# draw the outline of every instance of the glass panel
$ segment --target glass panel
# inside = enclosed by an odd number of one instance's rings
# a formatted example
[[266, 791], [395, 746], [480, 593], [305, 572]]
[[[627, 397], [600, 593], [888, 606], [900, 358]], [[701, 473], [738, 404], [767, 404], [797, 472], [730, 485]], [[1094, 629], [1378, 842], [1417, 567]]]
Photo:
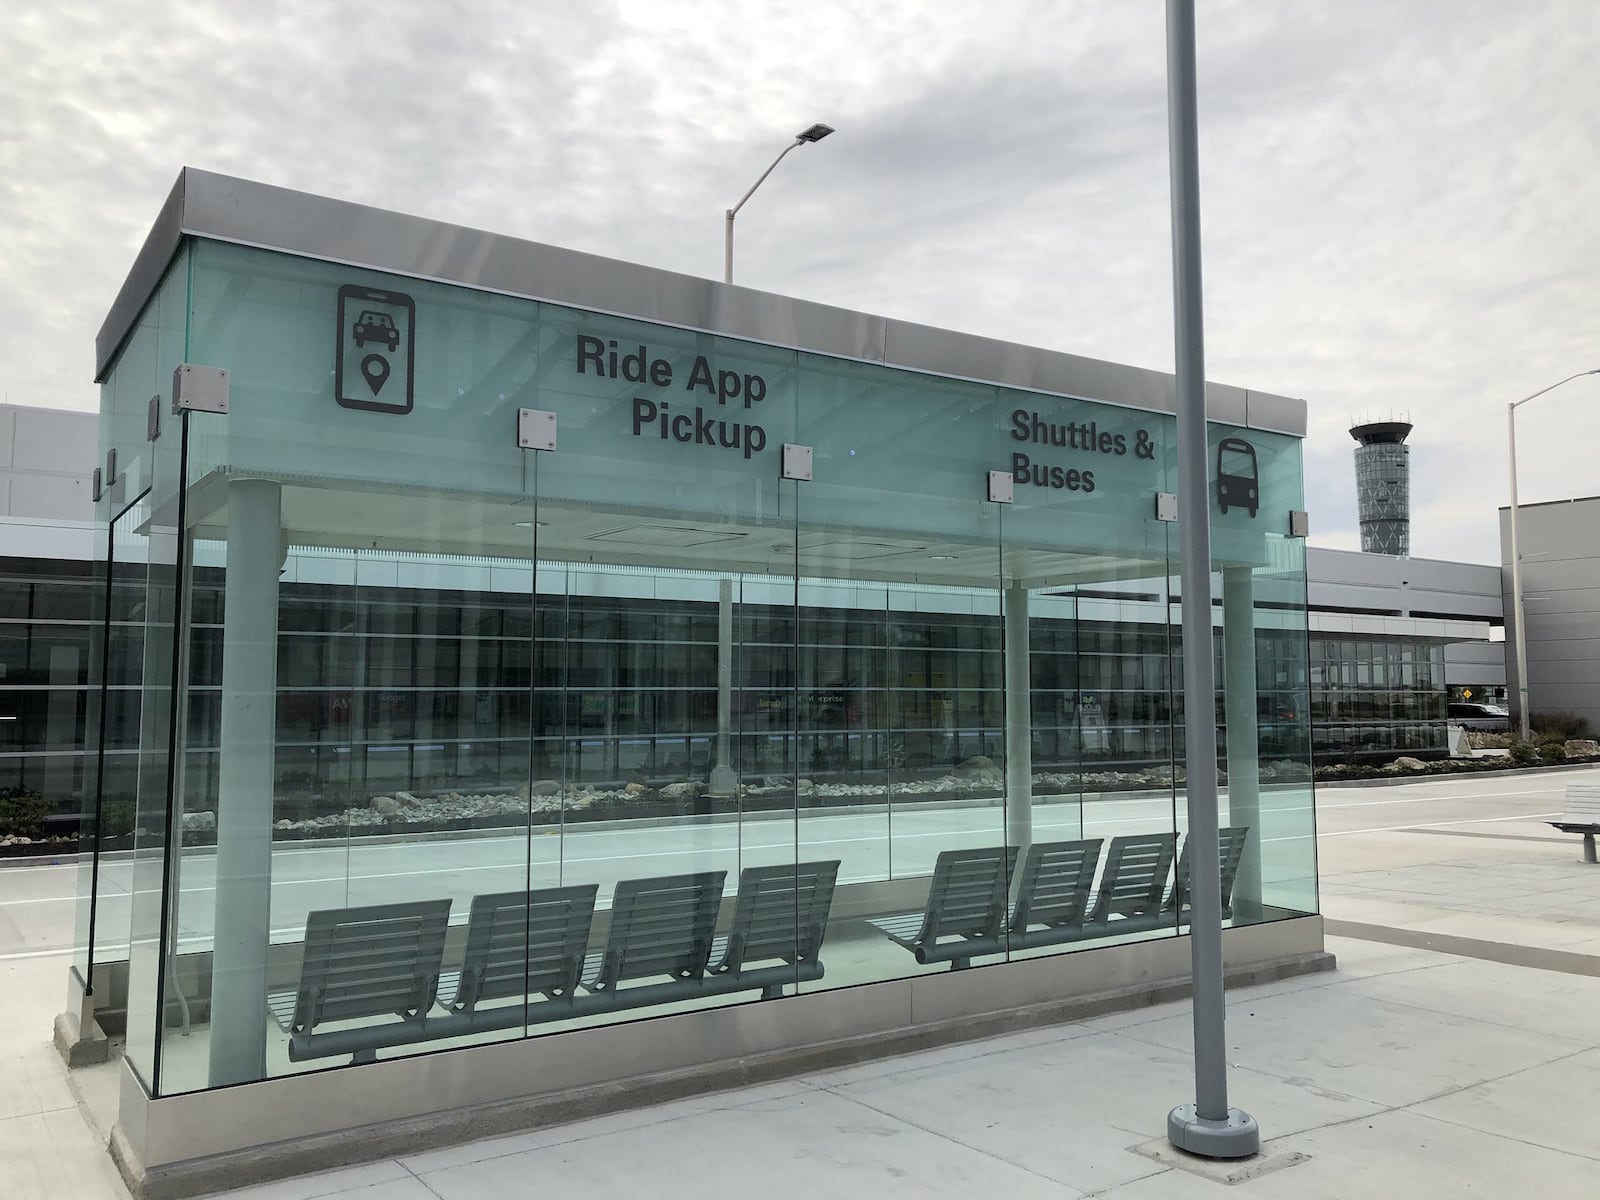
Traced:
[[[1299, 442], [1295, 439], [1254, 431], [1213, 429], [1212, 439], [1247, 437], [1255, 449], [1262, 513], [1214, 513], [1213, 557], [1222, 624], [1218, 675], [1219, 752], [1225, 771], [1219, 822], [1222, 829], [1248, 829], [1237, 849], [1237, 874], [1231, 893], [1232, 920], [1240, 924], [1316, 911], [1315, 824], [1311, 783], [1305, 543], [1280, 532], [1286, 524], [1274, 515], [1297, 505], [1301, 491]], [[1387, 721], [1386, 691], [1372, 681], [1381, 650], [1366, 643], [1353, 647], [1356, 681], [1368, 713]], [[1224, 831], [1222, 845], [1226, 873], [1231, 851]]]
[[779, 479], [778, 447], [793, 439], [795, 355], [790, 351], [545, 306], [541, 404], [562, 411], [561, 450], [539, 460], [535, 770], [559, 807], [559, 834], [534, 841], [534, 877], [593, 895], [590, 957], [575, 1017], [537, 998], [527, 1008], [530, 1034], [780, 996], [815, 969], [817, 946], [798, 946], [803, 895], [794, 885], [796, 760], [794, 518], [795, 483]]
[[[137, 677], [141, 697], [136, 706], [126, 697], [108, 699], [129, 739], [118, 767], [106, 769], [116, 782], [118, 806], [102, 813], [101, 840], [127, 839], [132, 854], [115, 865], [107, 863], [100, 882], [105, 910], [96, 913], [95, 938], [112, 944], [119, 940], [106, 918], [125, 919], [127, 953], [126, 1056], [132, 1068], [153, 1094], [158, 1094], [156, 1049], [158, 1005], [163, 976], [163, 917], [167, 878], [174, 627], [181, 601], [178, 520], [183, 481], [183, 428], [174, 420], [148, 450], [150, 493], [129, 521], [126, 538], [118, 525], [118, 542], [129, 550], [128, 602], [144, 605], [134, 619], [143, 629], [117, 660], [117, 678]], [[155, 395], [159, 407], [169, 404], [172, 371], [185, 357], [187, 331], [187, 251], [181, 251], [120, 354], [102, 390], [102, 444], [144, 446], [149, 400]], [[120, 914], [116, 897], [119, 890], [131, 898]], [[123, 871], [121, 888], [104, 886]], [[131, 753], [136, 726], [137, 756]]]
[[1155, 519], [1154, 494], [1165, 489], [1170, 419], [1081, 401], [1004, 392], [1001, 401], [1013, 454], [1014, 503], [1003, 508], [1007, 608], [1019, 610], [1006, 624], [1007, 654], [1024, 653], [1028, 694], [1017, 684], [1006, 700], [1013, 751], [1028, 746], [1027, 770], [1007, 771], [1008, 815], [1022, 857], [1013, 890], [1011, 956], [1050, 955], [1118, 939], [1173, 935], [1177, 913], [1167, 905], [1177, 839], [1174, 799], [1173, 655], [1176, 639], [1168, 632], [1168, 525]]
[[[944, 853], [985, 852], [973, 870], [989, 869], [1003, 910], [1006, 873], [1004, 681], [998, 575], [999, 507], [987, 502], [976, 462], [1001, 459], [993, 388], [801, 355], [799, 439], [814, 448], [814, 481], [800, 486], [798, 556], [800, 772], [798, 853], [802, 861], [840, 861], [840, 886], [827, 936], [826, 975], [806, 989], [837, 987], [950, 968], [952, 937], [940, 935], [937, 951], [917, 936], [932, 891], [952, 868], [936, 869]], [[959, 951], [960, 961], [993, 961], [1005, 951], [1002, 921]]]
[[108, 618], [102, 632], [103, 646], [98, 666], [104, 685], [95, 695], [100, 709], [94, 718], [96, 781], [92, 792], [86, 794], [83, 846], [79, 872], [91, 876], [80, 883], [80, 893], [92, 901], [81, 906], [81, 938], [91, 951], [91, 965], [126, 961], [129, 949], [131, 881], [125, 852], [133, 847], [137, 813], [145, 629], [144, 616], [148, 585], [148, 539], [141, 531], [148, 526], [149, 508], [143, 500], [122, 513], [111, 525], [107, 568]]

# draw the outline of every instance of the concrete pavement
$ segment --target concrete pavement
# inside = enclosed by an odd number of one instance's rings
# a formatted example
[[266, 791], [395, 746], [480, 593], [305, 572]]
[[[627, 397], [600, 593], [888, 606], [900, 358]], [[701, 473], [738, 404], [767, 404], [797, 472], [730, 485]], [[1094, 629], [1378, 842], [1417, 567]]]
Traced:
[[[1409, 1199], [1529, 1191], [1544, 1197], [1590, 1196], [1600, 1161], [1600, 867], [1582, 865], [1578, 839], [1555, 834], [1541, 819], [1560, 810], [1567, 774], [1436, 780], [1381, 788], [1319, 788], [1323, 903], [1339, 971], [1230, 993], [1228, 1029], [1232, 1100], [1260, 1119], [1266, 1143], [1260, 1159], [1227, 1169], [1184, 1159], [1164, 1146], [1165, 1111], [1191, 1098], [1188, 1006], [1169, 1005], [1028, 1032], [230, 1193], [239, 1200], [306, 1200], [320, 1196], [490, 1199], [538, 1192], [648, 1195], [687, 1187], [708, 1195], [964, 1196], [994, 1189], [1023, 1196], [1144, 1198], [1220, 1196], [1223, 1177], [1236, 1172], [1239, 1193], [1288, 1197], [1405, 1196]], [[0, 1174], [7, 1197], [123, 1197], [103, 1148], [105, 1131], [85, 1122], [48, 1043], [50, 1021], [64, 993], [64, 956], [0, 960]], [[78, 1089], [103, 1089], [104, 1067], [76, 1073]]]

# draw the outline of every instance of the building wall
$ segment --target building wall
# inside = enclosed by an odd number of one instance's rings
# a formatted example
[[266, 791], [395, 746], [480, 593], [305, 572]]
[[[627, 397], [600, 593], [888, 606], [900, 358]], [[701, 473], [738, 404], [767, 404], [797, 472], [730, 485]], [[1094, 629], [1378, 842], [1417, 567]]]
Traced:
[[81, 801], [91, 628], [94, 543], [92, 485], [98, 423], [96, 414], [7, 405], [0, 407], [0, 787], [41, 793], [62, 809], [75, 810]]
[[[1600, 497], [1590, 497], [1519, 507], [1518, 526], [1526, 625], [1529, 701], [1531, 712], [1559, 710], [1580, 713], [1588, 718], [1592, 727], [1600, 730]], [[1500, 509], [1504, 604], [1507, 615], [1508, 670], [1515, 702], [1514, 608], [1511, 593], [1509, 509]]]
[[11, 405], [0, 405], [0, 516], [34, 519], [92, 522], [94, 514], [91, 479], [96, 463], [97, 414]]

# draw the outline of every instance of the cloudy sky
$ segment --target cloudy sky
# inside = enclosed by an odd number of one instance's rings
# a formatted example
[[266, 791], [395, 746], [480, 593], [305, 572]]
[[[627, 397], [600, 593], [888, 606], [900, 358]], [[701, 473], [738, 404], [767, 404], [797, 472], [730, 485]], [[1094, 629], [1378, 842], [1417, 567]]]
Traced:
[[[1172, 369], [1163, 6], [1155, 0], [1077, 0], [767, 4], [657, 0], [391, 0], [381, 5], [302, 0], [17, 1], [0, 28], [0, 392], [9, 403], [93, 409], [92, 337], [179, 168], [186, 164], [715, 278], [721, 273], [722, 215], [795, 131], [820, 119], [840, 132], [791, 156], [739, 217], [739, 281], [764, 290], [1159, 369]], [[1407, 415], [1413, 422], [1413, 553], [1498, 562], [1494, 507], [1506, 500], [1505, 403], [1600, 361], [1600, 6], [1591, 0], [1201, 0], [1198, 17], [1208, 376], [1308, 400], [1307, 490], [1316, 545], [1357, 546], [1350, 418]], [[1574, 382], [1520, 411], [1523, 501], [1600, 493], [1600, 376]]]

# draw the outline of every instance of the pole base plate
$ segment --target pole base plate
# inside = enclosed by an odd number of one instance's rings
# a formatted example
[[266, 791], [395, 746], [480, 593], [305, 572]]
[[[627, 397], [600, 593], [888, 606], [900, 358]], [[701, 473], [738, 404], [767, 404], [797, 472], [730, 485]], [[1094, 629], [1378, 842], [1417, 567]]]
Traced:
[[1220, 1120], [1199, 1118], [1195, 1104], [1186, 1104], [1170, 1110], [1168, 1118], [1168, 1139], [1172, 1145], [1185, 1152], [1213, 1159], [1237, 1159], [1249, 1157], [1260, 1151], [1260, 1129], [1254, 1118], [1240, 1109], [1229, 1108], [1226, 1119]]
[[738, 775], [731, 766], [719, 764], [712, 769], [709, 778], [708, 795], [713, 798], [730, 798], [738, 795]]

